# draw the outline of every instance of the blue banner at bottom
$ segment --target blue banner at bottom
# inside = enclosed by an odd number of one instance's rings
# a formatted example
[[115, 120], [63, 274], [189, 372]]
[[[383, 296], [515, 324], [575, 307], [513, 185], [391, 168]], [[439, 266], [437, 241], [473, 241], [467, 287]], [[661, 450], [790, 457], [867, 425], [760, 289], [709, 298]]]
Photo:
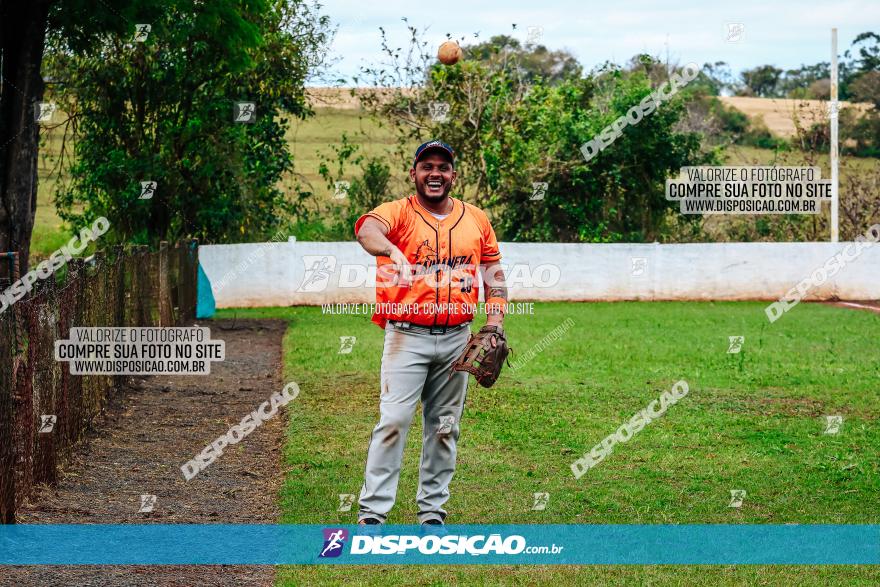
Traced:
[[783, 564], [787, 565], [880, 564], [880, 525], [459, 525], [424, 527], [408, 525], [359, 526], [278, 525], [12, 525], [0, 526], [0, 565], [141, 565], [412, 564], [574, 564], [578, 565], [719, 564]]

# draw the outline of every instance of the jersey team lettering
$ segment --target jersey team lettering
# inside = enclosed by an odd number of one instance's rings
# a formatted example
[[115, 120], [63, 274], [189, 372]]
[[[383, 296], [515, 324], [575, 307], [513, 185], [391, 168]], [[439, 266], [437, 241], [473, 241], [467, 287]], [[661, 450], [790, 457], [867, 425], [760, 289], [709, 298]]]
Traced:
[[[383, 328], [388, 320], [454, 326], [471, 320], [474, 314], [465, 310], [477, 308], [480, 285], [479, 267], [500, 264], [501, 256], [495, 234], [485, 213], [476, 207], [451, 197], [452, 211], [442, 219], [438, 219], [422, 206], [415, 194], [406, 198], [382, 204], [360, 218], [355, 225], [355, 234], [369, 218], [385, 225], [388, 240], [396, 245], [407, 259], [412, 270], [411, 279], [400, 284], [399, 269], [388, 257], [377, 257], [376, 280], [376, 294], [377, 310], [372, 320]], [[407, 311], [386, 311], [390, 302]], [[425, 312], [426, 304], [433, 304], [434, 311]]]

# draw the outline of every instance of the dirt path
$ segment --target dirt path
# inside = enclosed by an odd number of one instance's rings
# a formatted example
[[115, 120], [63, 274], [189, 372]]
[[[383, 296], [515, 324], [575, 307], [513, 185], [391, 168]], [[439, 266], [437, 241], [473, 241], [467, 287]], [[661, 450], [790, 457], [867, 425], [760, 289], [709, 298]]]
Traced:
[[[133, 523], [277, 523], [279, 515], [277, 496], [282, 479], [281, 446], [286, 418], [284, 411], [261, 426], [188, 483], [179, 467], [284, 386], [281, 376], [281, 342], [286, 326], [285, 322], [264, 320], [205, 322], [215, 339], [226, 340], [226, 361], [213, 364], [210, 377], [155, 377], [135, 380], [134, 385], [118, 394], [64, 469], [58, 488], [42, 488], [19, 513], [20, 523], [66, 523], [89, 524]], [[193, 585], [273, 585], [274, 566], [70, 566], [30, 567], [0, 567], [0, 585], [78, 586]], [[152, 513], [139, 513], [142, 493], [157, 496]]]

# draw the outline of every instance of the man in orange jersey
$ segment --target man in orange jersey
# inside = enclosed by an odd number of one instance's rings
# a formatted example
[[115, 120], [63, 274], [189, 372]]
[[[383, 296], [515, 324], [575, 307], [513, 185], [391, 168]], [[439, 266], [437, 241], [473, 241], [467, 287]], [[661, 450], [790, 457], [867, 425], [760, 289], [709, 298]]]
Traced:
[[442, 525], [447, 514], [443, 507], [449, 496], [448, 486], [455, 470], [456, 447], [467, 388], [467, 373], [450, 370], [469, 339], [470, 325], [479, 300], [477, 270], [483, 279], [488, 323], [502, 329], [507, 296], [497, 239], [484, 211], [448, 196], [456, 178], [453, 149], [437, 139], [420, 146], [416, 151], [410, 175], [417, 192], [412, 196], [383, 204], [360, 218], [354, 226], [358, 241], [369, 254], [377, 257], [377, 310], [372, 320], [385, 330], [380, 382], [380, 419], [371, 436], [358, 518], [360, 524], [382, 524], [395, 501], [405, 439], [420, 398], [423, 406], [423, 439], [417, 500], [419, 523]]

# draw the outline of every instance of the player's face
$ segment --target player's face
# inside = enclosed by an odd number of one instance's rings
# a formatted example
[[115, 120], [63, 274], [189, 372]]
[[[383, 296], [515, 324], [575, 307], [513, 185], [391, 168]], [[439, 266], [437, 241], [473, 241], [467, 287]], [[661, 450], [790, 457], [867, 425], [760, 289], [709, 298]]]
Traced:
[[442, 155], [437, 153], [429, 153], [418, 162], [410, 172], [411, 178], [415, 184], [417, 193], [430, 202], [439, 202], [446, 198], [456, 177], [456, 173], [450, 161]]

